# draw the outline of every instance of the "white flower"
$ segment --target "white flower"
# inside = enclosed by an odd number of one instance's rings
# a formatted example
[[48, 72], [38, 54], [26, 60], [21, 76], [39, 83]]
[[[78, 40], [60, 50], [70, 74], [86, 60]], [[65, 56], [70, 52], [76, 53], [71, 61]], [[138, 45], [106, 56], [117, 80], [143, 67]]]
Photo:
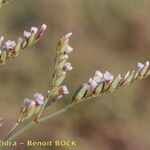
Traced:
[[115, 78], [114, 77], [110, 72], [106, 71], [105, 72], [103, 76], [106, 81], [111, 81]]
[[65, 94], [65, 95], [69, 94], [69, 91], [66, 85], [63, 85], [59, 87], [59, 93], [61, 94]]
[[24, 31], [24, 33], [23, 34], [26, 39], [27, 39], [31, 36], [31, 32]]
[[102, 81], [103, 75], [100, 71], [96, 71], [95, 73], [95, 77], [94, 75], [93, 80], [94, 80], [98, 83], [100, 83]]
[[138, 61], [137, 66], [138, 70], [140, 71], [144, 68], [144, 64], [143, 64], [139, 62]]
[[38, 29], [37, 27], [31, 27], [31, 33], [32, 31], [35, 35], [37, 33]]
[[98, 84], [97, 81], [96, 81], [92, 79], [90, 79], [88, 83], [90, 87], [90, 89], [95, 89]]
[[33, 97], [34, 97], [35, 102], [40, 105], [44, 104], [44, 96], [43, 95], [39, 93], [35, 93]]
[[70, 54], [73, 50], [73, 48], [69, 45], [67, 45], [67, 47], [65, 51], [65, 53]]
[[67, 71], [71, 71], [73, 68], [71, 64], [71, 63], [68, 62], [64, 65], [63, 70]]
[[15, 41], [7, 40], [9, 41], [5, 42], [4, 48], [6, 48], [8, 50], [15, 48], [16, 44], [16, 42]]
[[103, 81], [101, 77], [95, 76], [94, 75], [93, 80], [96, 81], [97, 83], [101, 83], [99, 82]]

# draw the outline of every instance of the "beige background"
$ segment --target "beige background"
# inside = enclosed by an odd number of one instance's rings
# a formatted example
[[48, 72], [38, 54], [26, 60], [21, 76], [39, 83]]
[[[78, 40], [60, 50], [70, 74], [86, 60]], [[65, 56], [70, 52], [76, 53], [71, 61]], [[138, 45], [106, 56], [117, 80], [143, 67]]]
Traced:
[[[53, 71], [53, 62], [55, 55], [55, 50], [56, 44], [59, 38], [66, 33], [73, 32], [71, 43], [75, 50], [71, 55], [70, 60], [74, 66], [74, 70], [68, 74], [66, 82], [71, 92], [70, 96], [66, 96], [64, 102], [59, 102], [47, 110], [51, 112], [60, 108], [68, 101], [75, 90], [80, 84], [88, 80], [89, 77], [93, 75], [94, 71], [98, 69], [102, 71], [108, 70], [115, 75], [120, 73], [125, 74], [127, 71], [135, 68], [137, 62], [144, 62], [149, 60], [150, 50], [150, 2], [146, 0], [80, 0], [15, 0], [13, 2], [0, 10], [0, 34], [5, 36], [5, 38], [15, 40], [22, 35], [23, 31], [28, 29], [32, 26], [39, 26], [45, 22], [48, 26], [47, 32], [40, 42], [24, 51], [20, 56], [6, 65], [0, 67], [0, 116], [4, 117], [5, 124], [0, 130], [1, 137], [4, 136], [16, 120], [20, 107], [22, 106], [24, 97], [32, 97], [33, 93], [38, 92], [45, 94]], [[112, 94], [95, 99], [79, 105], [75, 107], [70, 111], [31, 130], [17, 139], [19, 141], [26, 141], [27, 139], [46, 140], [72, 139], [77, 141], [77, 147], [67, 149], [78, 150], [150, 150], [150, 121], [149, 117], [150, 111], [150, 96], [149, 92], [150, 86], [150, 78], [141, 81], [139, 81]], [[22, 146], [14, 149], [28, 149]]]

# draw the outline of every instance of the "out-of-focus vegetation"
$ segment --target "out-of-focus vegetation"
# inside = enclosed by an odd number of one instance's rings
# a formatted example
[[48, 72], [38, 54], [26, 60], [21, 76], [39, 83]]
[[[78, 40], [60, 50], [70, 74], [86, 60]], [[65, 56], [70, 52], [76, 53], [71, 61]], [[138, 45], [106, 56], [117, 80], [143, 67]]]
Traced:
[[[38, 92], [46, 93], [48, 83], [51, 78], [53, 67], [53, 62], [56, 44], [60, 36], [71, 31], [73, 35], [71, 42], [75, 50], [70, 59], [75, 69], [68, 75], [66, 82], [72, 94], [79, 85], [87, 80], [97, 68], [103, 71], [108, 70], [116, 75], [119, 73], [125, 74], [128, 69], [133, 69], [138, 61], [143, 62], [150, 59], [150, 19], [149, 14], [150, 6], [150, 2], [146, 0], [125, 0], [127, 1], [119, 0], [54, 0], [32, 0], [28, 1], [24, 0], [17, 0], [4, 7], [0, 11], [0, 34], [5, 36], [8, 39], [16, 39], [21, 35], [23, 31], [34, 25], [40, 26], [43, 22], [48, 25], [47, 33], [39, 43], [29, 48], [19, 57], [15, 60], [5, 65], [0, 67], [0, 93], [1, 97], [0, 116], [4, 117], [5, 124], [0, 129], [1, 136], [5, 135], [8, 130], [16, 120], [19, 110], [22, 105], [24, 97], [30, 97], [33, 93]], [[150, 148], [150, 122], [149, 118], [150, 110], [150, 96], [149, 92], [150, 86], [150, 78], [139, 81], [130, 86], [109, 95], [100, 97], [79, 105], [61, 116], [43, 124], [25, 134], [16, 140], [39, 139], [51, 140], [58, 139], [72, 139], [77, 141], [77, 147], [73, 147], [68, 149], [97, 150], [149, 150]], [[61, 107], [63, 103], [59, 102], [48, 109], [51, 112]], [[71, 96], [67, 96], [64, 101], [68, 101]]]

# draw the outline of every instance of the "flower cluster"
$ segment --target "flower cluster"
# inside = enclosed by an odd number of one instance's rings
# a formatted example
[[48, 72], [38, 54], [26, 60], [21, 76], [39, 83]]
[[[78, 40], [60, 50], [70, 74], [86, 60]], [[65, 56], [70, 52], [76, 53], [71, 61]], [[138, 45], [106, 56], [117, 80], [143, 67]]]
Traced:
[[112, 92], [116, 89], [127, 84], [129, 84], [135, 80], [140, 79], [142, 79], [150, 75], [149, 65], [149, 61], [144, 64], [140, 63], [137, 64], [137, 69], [132, 71], [130, 74], [129, 70], [123, 78], [120, 74], [116, 77], [113, 76], [110, 72], [106, 71], [103, 73], [99, 72], [101, 71], [96, 71], [94, 77], [91, 77], [88, 82], [81, 85], [75, 94], [73, 98], [73, 102], [81, 102], [83, 99], [92, 97], [93, 96], [98, 96], [103, 93], [108, 92]]
[[18, 123], [20, 123], [27, 119], [28, 119], [39, 112], [41, 108], [44, 103], [44, 97], [43, 95], [39, 93], [35, 93], [33, 96], [33, 99], [25, 98], [24, 101], [24, 107], [21, 108], [21, 110], [20, 114], [18, 118]]
[[[23, 36], [23, 38], [18, 38], [18, 41], [17, 42], [9, 40], [5, 42], [4, 41], [4, 37], [2, 35], [0, 38], [0, 65], [2, 65], [9, 61], [20, 54], [24, 48], [25, 48], [33, 44], [39, 40], [45, 31], [47, 27], [44, 23], [39, 29], [36, 27], [31, 27], [31, 29], [28, 33], [28, 31], [24, 31]], [[4, 43], [3, 45], [3, 41]]]
[[69, 44], [69, 40], [72, 34], [73, 33], [69, 33], [62, 37], [58, 43], [56, 51], [57, 53], [54, 63], [55, 70], [53, 76], [52, 84], [51, 86], [51, 90], [48, 91], [48, 98], [53, 97], [52, 102], [53, 102], [58, 99], [60, 99], [64, 96], [63, 95], [69, 94], [69, 93], [68, 89], [66, 85], [62, 85], [65, 79], [67, 72], [72, 70], [73, 68], [70, 62], [68, 62], [69, 55], [73, 50], [73, 49]]

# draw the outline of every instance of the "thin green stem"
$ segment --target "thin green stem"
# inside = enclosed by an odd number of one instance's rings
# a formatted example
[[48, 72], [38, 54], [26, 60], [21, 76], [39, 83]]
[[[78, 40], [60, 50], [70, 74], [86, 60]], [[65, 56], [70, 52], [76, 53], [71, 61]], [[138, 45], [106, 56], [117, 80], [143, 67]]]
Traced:
[[[53, 113], [41, 118], [39, 121], [39, 123], [41, 123], [45, 121], [55, 117], [65, 112], [74, 106], [76, 103], [72, 103], [59, 110]], [[13, 133], [15, 134], [11, 134], [11, 135], [6, 137], [5, 140], [9, 141], [14, 139], [23, 133], [36, 125], [38, 124], [33, 121], [31, 121], [31, 122], [21, 129], [15, 132]]]
[[[59, 110], [44, 117], [43, 117], [37, 121], [39, 122], [37, 123], [41, 123], [46, 121], [59, 115], [65, 112], [71, 108], [76, 104], [79, 104], [75, 102], [70, 104], [69, 104], [63, 108]], [[9, 134], [5, 139], [5, 140], [9, 141], [14, 139], [23, 133], [36, 125], [38, 124], [34, 121], [32, 121], [24, 127], [17, 131], [16, 132], [13, 130], [14, 133], [13, 134]], [[84, 101], [92, 98], [95, 97], [95, 98], [99, 96], [91, 96], [86, 98], [85, 98], [80, 102], [84, 102]]]
[[19, 125], [19, 123], [15, 123], [13, 127], [11, 128], [6, 137], [6, 138], [10, 136], [15, 130]]

